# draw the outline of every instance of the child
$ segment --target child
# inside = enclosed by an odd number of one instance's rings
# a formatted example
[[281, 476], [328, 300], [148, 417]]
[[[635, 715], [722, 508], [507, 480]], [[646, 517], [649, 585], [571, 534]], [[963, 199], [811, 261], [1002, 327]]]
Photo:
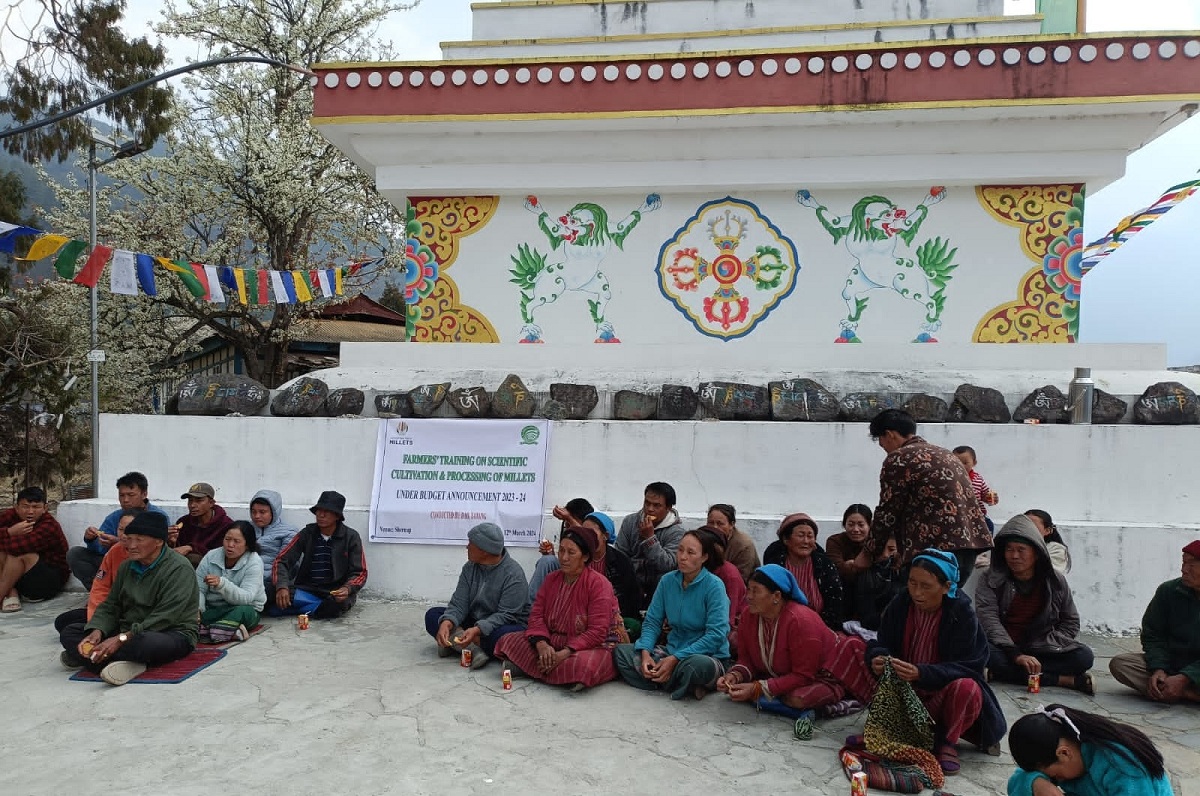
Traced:
[[1174, 796], [1161, 755], [1146, 735], [1136, 728], [1096, 715], [1056, 705], [1018, 719], [1009, 732], [1010, 751], [1019, 768], [1009, 779], [1007, 791], [1011, 796]]
[[998, 504], [998, 494], [992, 490], [984, 479], [975, 469], [977, 462], [975, 450], [969, 446], [958, 446], [952, 451], [959, 459], [967, 470], [972, 485], [974, 489], [987, 525], [990, 531], [994, 532], [994, 524], [988, 516], [987, 506]]
[[897, 554], [897, 547], [895, 539], [889, 537], [883, 549], [870, 568], [859, 576], [854, 583], [854, 607], [859, 623], [868, 630], [878, 631], [883, 611], [895, 596], [906, 589], [905, 580], [900, 577], [895, 565]]

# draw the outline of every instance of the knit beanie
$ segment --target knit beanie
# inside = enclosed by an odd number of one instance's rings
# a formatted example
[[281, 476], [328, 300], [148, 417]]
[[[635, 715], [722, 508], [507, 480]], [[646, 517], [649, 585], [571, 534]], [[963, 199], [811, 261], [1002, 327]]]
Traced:
[[489, 522], [485, 522], [472, 527], [468, 533], [468, 540], [481, 550], [492, 555], [500, 555], [504, 550], [504, 534], [502, 529], [496, 524]]

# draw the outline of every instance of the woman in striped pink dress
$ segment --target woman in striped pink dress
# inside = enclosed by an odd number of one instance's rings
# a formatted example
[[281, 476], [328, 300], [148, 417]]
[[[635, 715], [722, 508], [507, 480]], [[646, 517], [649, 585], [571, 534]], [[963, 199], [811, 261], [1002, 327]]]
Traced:
[[526, 632], [505, 635], [496, 646], [496, 656], [513, 664], [530, 677], [557, 685], [573, 685], [577, 691], [613, 680], [617, 675], [610, 648], [605, 643], [618, 612], [616, 598], [611, 584], [603, 573], [589, 566], [597, 539], [586, 527], [573, 527], [561, 533], [558, 554], [560, 568], [547, 576], [532, 606]]
[[902, 680], [909, 681], [935, 721], [935, 753], [945, 774], [959, 773], [957, 745], [960, 738], [966, 738], [990, 754], [999, 754], [999, 743], [1007, 729], [1003, 713], [983, 674], [990, 653], [987, 639], [968, 598], [957, 593], [958, 567], [954, 554], [932, 549], [921, 552], [912, 562], [906, 592], [897, 596], [883, 612], [878, 639], [868, 645], [865, 659], [877, 676], [883, 673], [885, 658], [891, 658], [893, 669]]

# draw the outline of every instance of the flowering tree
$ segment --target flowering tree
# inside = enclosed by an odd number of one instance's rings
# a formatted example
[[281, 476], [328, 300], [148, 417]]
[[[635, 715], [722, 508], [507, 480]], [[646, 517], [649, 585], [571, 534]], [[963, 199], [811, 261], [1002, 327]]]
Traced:
[[[280, 69], [235, 65], [194, 73], [183, 81], [174, 126], [167, 136], [169, 155], [160, 158], [144, 156], [115, 163], [105, 172], [119, 182], [104, 195], [99, 239], [115, 247], [214, 265], [291, 271], [344, 265], [349, 259], [382, 259], [365, 279], [380, 277], [402, 260], [404, 219], [373, 187], [365, 175], [311, 127], [312, 95], [307, 76]], [[375, 27], [391, 14], [414, 5], [393, 0], [294, 0], [286, 3], [233, 0], [192, 0], [183, 8], [168, 2], [160, 32], [201, 42], [212, 58], [250, 53], [297, 64], [388, 57], [391, 53], [371, 40]], [[315, 304], [244, 306], [231, 297], [220, 305], [193, 298], [175, 276], [159, 276], [159, 306], [174, 327], [173, 344], [213, 335], [233, 346], [243, 357], [248, 375], [272, 387], [283, 381], [290, 328], [295, 321], [315, 311]], [[81, 235], [87, 197], [73, 185], [60, 191], [61, 209], [52, 215], [56, 228]], [[349, 283], [347, 293], [363, 289], [363, 278]]]

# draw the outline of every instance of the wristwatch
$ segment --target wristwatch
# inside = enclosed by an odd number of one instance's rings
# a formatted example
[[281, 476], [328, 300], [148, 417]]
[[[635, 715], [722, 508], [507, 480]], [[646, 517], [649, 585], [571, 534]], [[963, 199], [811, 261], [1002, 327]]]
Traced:
[[123, 632], [118, 635], [118, 639], [121, 644], [125, 644], [129, 640], [130, 636], [128, 633]]

